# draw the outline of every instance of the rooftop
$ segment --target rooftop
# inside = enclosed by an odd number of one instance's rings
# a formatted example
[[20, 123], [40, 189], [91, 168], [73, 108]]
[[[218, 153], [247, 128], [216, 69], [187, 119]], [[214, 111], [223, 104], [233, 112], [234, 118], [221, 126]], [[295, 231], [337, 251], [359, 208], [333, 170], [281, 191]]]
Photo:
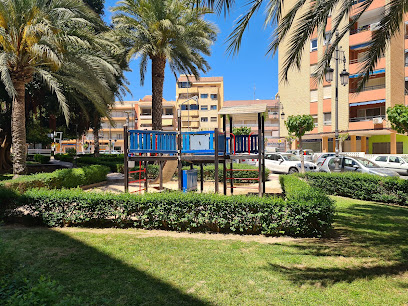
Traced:
[[244, 105], [248, 106], [249, 105], [256, 105], [265, 104], [268, 106], [278, 106], [278, 100], [271, 99], [267, 100], [268, 99], [262, 100], [257, 100], [232, 100], [224, 101], [224, 107], [230, 107]]
[[187, 76], [185, 75], [180, 75], [180, 76], [177, 81], [180, 82], [185, 82], [189, 81], [192, 83], [196, 83], [203, 82], [201, 83], [210, 82], [221, 82], [223, 81], [223, 77], [202, 77], [197, 80], [193, 75], [190, 75], [187, 80]]

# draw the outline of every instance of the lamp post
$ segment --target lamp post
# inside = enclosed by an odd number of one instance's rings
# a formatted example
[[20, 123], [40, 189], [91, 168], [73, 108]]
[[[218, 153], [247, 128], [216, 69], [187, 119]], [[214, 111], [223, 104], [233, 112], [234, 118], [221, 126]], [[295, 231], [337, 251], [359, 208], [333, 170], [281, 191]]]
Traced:
[[[198, 102], [198, 96], [194, 95], [196, 96], [194, 96], [188, 99], [180, 104], [180, 107], [178, 111], [178, 120], [181, 120], [181, 111], [182, 105], [191, 100], [195, 100], [193, 101]], [[188, 124], [190, 130], [190, 118], [189, 114], [190, 104], [188, 104]]]
[[281, 134], [280, 121], [285, 119], [284, 107], [282, 102], [280, 100], [280, 96], [278, 92], [275, 96], [275, 99], [278, 100], [278, 112], [279, 120], [278, 124], [279, 130], [278, 129], [279, 136], [278, 136], [280, 140]]
[[[348, 84], [349, 78], [349, 74], [345, 68], [346, 61], [345, 52], [339, 49], [338, 45], [336, 45], [334, 58], [336, 63], [335, 66], [335, 114], [335, 150], [336, 156], [334, 160], [335, 165], [334, 172], [340, 172], [339, 161], [340, 163], [339, 154], [339, 140], [338, 117], [338, 89], [339, 65], [339, 61], [342, 60], [343, 62], [343, 71], [340, 73], [341, 83], [344, 87]], [[326, 68], [325, 75], [326, 81], [330, 83], [333, 79], [334, 69], [329, 66]], [[336, 30], [336, 41], [339, 35], [339, 34]], [[343, 58], [340, 58], [342, 54]]]

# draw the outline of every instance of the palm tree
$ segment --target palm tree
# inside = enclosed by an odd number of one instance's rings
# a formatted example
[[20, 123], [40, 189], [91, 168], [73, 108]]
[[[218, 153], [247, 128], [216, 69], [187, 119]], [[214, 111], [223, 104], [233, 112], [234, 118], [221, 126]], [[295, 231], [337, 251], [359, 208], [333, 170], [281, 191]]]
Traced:
[[128, 53], [128, 60], [135, 58], [140, 58], [140, 69], [141, 83], [143, 87], [148, 60], [151, 59], [152, 81], [152, 129], [157, 130], [162, 130], [162, 103], [165, 68], [167, 61], [175, 77], [179, 72], [199, 78], [199, 72], [207, 72], [210, 67], [203, 55], [210, 55], [210, 47], [215, 40], [217, 31], [216, 26], [201, 17], [210, 12], [207, 8], [192, 9], [192, 0], [124, 0], [117, 2], [118, 6], [113, 9], [114, 14], [113, 21], [118, 34], [131, 44]]
[[[228, 51], [233, 54], [239, 51], [243, 35], [253, 15], [266, 3], [265, 26], [277, 25], [272, 35], [272, 40], [268, 49], [267, 53], [276, 53], [279, 45], [282, 41], [288, 39], [289, 46], [281, 73], [281, 78], [286, 81], [290, 70], [294, 68], [300, 69], [302, 61], [303, 50], [313, 32], [317, 29], [320, 37], [325, 38], [325, 28], [332, 11], [337, 13], [332, 19], [332, 33], [339, 32], [338, 38], [333, 38], [330, 45], [319, 62], [315, 74], [316, 78], [322, 78], [326, 67], [332, 57], [335, 48], [346, 33], [348, 33], [374, 0], [361, 0], [356, 6], [352, 0], [320, 0], [314, 1], [298, 0], [290, 3], [284, 0], [247, 0], [249, 8], [245, 14], [238, 19], [233, 30], [228, 39], [229, 43]], [[375, 66], [378, 60], [385, 52], [392, 38], [398, 34], [404, 22], [404, 17], [408, 10], [408, 0], [392, 0], [387, 3], [378, 25], [379, 30], [374, 32], [363, 60], [363, 64], [359, 72], [362, 76], [358, 86], [359, 91], [368, 80], [371, 72], [375, 70]], [[196, 0], [196, 4], [202, 4], [217, 8], [218, 12], [231, 10], [236, 0]], [[283, 11], [288, 7], [290, 8], [284, 16]]]
[[99, 31], [105, 27], [100, 17], [80, 1], [60, 0], [2, 0], [0, 4], [0, 76], [6, 90], [12, 101], [12, 111], [11, 120], [13, 160], [13, 173], [17, 175], [25, 173], [26, 169], [25, 91], [25, 86], [35, 77], [45, 83], [55, 95], [68, 123], [69, 117], [69, 110], [64, 92], [70, 91], [70, 97], [84, 96], [91, 100], [101, 112], [106, 112], [108, 102], [114, 98], [109, 85], [115, 80], [115, 76], [120, 74], [120, 70], [115, 62], [105, 50], [114, 50], [114, 44], [104, 38]]

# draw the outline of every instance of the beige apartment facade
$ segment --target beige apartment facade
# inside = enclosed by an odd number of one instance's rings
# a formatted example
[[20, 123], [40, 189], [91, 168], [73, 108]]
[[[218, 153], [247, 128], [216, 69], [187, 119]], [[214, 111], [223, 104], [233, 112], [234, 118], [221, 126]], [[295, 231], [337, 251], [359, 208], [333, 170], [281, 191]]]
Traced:
[[176, 88], [177, 110], [180, 110], [181, 114], [181, 127], [182, 131], [207, 131], [222, 127], [222, 123], [218, 115], [218, 111], [222, 108], [224, 101], [224, 90], [223, 77], [202, 77], [198, 80], [193, 76], [182, 75], [177, 79]]
[[[374, 0], [370, 7], [364, 12], [352, 30], [344, 36], [340, 43], [341, 48], [345, 53], [346, 62], [345, 69], [350, 73], [348, 85], [344, 86], [339, 83], [338, 101], [339, 105], [339, 133], [348, 133], [350, 138], [344, 142], [343, 151], [356, 152], [363, 152], [376, 154], [385, 153], [408, 153], [408, 137], [397, 133], [391, 129], [391, 125], [387, 120], [386, 109], [397, 104], [407, 105], [408, 79], [408, 40], [402, 32], [392, 39], [391, 43], [383, 57], [378, 62], [368, 82], [360, 93], [356, 93], [356, 87], [360, 77], [358, 71], [361, 66], [363, 56], [374, 32], [378, 30], [377, 26], [386, 4], [390, 0]], [[324, 54], [327, 41], [317, 36], [316, 30], [305, 47], [300, 70], [289, 71], [288, 83], [280, 82], [279, 87], [280, 102], [284, 105], [286, 116], [302, 114], [311, 114], [315, 120], [315, 129], [306, 135], [304, 147], [312, 149], [316, 151], [333, 152], [335, 148], [334, 134], [335, 128], [335, 82], [316, 82], [310, 75], [315, 71], [318, 61]], [[279, 47], [279, 67], [281, 71], [288, 48], [287, 40]], [[334, 11], [326, 26], [326, 37], [331, 37], [331, 19], [337, 15]], [[280, 124], [282, 136], [286, 136], [287, 132], [282, 120]], [[285, 8], [287, 10], [297, 1], [291, 0]], [[357, 0], [354, 3], [354, 14], [361, 1]], [[343, 62], [339, 62], [339, 74], [343, 69]], [[407, 34], [408, 25], [400, 26]], [[331, 67], [336, 67], [333, 59]]]

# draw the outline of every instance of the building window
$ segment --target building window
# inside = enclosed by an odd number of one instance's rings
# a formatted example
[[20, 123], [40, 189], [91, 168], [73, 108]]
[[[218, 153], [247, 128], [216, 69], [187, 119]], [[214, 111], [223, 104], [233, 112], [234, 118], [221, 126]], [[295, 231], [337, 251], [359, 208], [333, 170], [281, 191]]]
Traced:
[[181, 105], [181, 110], [189, 110], [187, 109], [194, 110], [198, 110], [198, 105], [194, 104], [190, 105], [185, 104]]
[[201, 117], [201, 122], [208, 122], [208, 117]]
[[327, 87], [323, 87], [323, 99], [331, 99], [331, 96], [332, 90], [331, 86], [325, 86]]
[[330, 44], [331, 32], [326, 32], [325, 34], [324, 43], [323, 43], [324, 45], [329, 44]]
[[311, 91], [310, 92], [310, 102], [314, 102], [318, 101], [318, 92], [317, 90], [313, 90]]
[[147, 108], [142, 108], [141, 111], [141, 115], [147, 116], [145, 115], [150, 116], [152, 111], [152, 110]]
[[201, 110], [208, 110], [208, 106], [206, 105], [202, 105], [201, 108]]
[[191, 83], [189, 82], [178, 82], [178, 87], [181, 88], [191, 88]]
[[312, 116], [314, 121], [314, 126], [317, 127], [318, 125], [318, 116], [316, 115], [314, 116]]
[[116, 137], [116, 139], [122, 139], [122, 137], [123, 139], [122, 134], [118, 133]]
[[208, 94], [200, 94], [200, 98], [203, 99], [207, 99], [208, 98]]
[[217, 110], [217, 105], [211, 105], [210, 108], [212, 110]]
[[211, 94], [210, 97], [212, 99], [217, 99], [217, 94]]
[[173, 109], [171, 108], [165, 108], [164, 111], [164, 115], [173, 115]]
[[318, 46], [317, 39], [313, 39], [312, 41], [311, 39], [311, 52], [314, 51], [316, 51]]
[[326, 125], [331, 125], [331, 112], [327, 113], [322, 114], [324, 115], [324, 117], [323, 124]]
[[217, 122], [217, 117], [211, 117], [211, 122]]

